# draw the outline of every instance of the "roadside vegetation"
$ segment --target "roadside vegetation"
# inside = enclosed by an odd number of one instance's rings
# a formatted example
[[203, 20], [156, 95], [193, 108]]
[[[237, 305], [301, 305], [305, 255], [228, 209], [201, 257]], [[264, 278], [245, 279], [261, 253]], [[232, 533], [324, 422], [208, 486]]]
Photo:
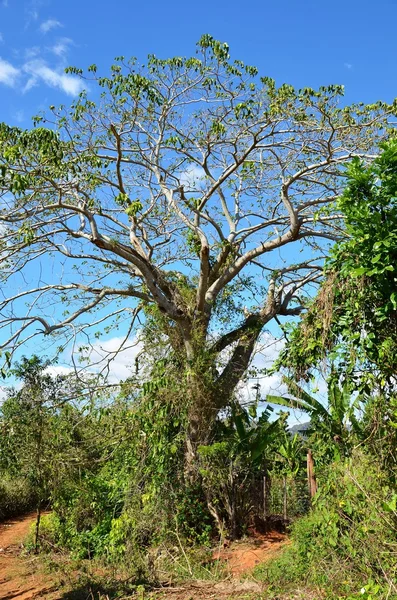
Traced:
[[[51, 107], [51, 116], [37, 116], [30, 132], [0, 124], [0, 220], [3, 226], [1, 328], [5, 333], [3, 375], [15, 378], [0, 406], [0, 519], [35, 508], [38, 517], [28, 546], [55, 568], [79, 574], [81, 586], [96, 595], [148, 597], [152, 589], [188, 586], [193, 581], [223, 582], [228, 575], [227, 548], [243, 539], [286, 532], [292, 541], [244, 576], [258, 587], [235, 591], [234, 596], [383, 600], [397, 598], [397, 266], [397, 140], [391, 121], [397, 109], [395, 103], [338, 107], [343, 91], [340, 86], [298, 90], [259, 76], [255, 68], [230, 59], [227, 45], [203, 35], [194, 57], [163, 60], [150, 56], [146, 68], [120, 58], [107, 77], [99, 77], [93, 64], [85, 74], [75, 67], [68, 71], [98, 84], [102, 95], [92, 100], [84, 92], [70, 109]], [[285, 341], [271, 369], [259, 369], [253, 359], [269, 327], [278, 327]], [[21, 288], [21, 280], [50, 254], [61, 274], [56, 282]], [[124, 381], [114, 383], [111, 360], [130, 349], [131, 373]], [[119, 348], [98, 358], [99, 340], [119, 330]], [[269, 375], [281, 377], [285, 393], [266, 395], [260, 384]], [[290, 432], [288, 414], [298, 408], [307, 424], [299, 433]], [[50, 340], [48, 355], [27, 351], [39, 335]], [[326, 386], [326, 401], [320, 401], [314, 382], [321, 376]], [[60, 370], [56, 363], [73, 347], [69, 368]], [[62, 307], [58, 314], [49, 309], [55, 301]]]

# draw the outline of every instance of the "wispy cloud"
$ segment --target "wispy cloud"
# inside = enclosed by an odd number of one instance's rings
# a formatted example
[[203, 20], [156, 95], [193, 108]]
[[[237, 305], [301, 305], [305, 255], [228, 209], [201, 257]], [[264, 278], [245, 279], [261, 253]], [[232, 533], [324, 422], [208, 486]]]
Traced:
[[79, 94], [85, 87], [82, 82], [76, 77], [63, 73], [51, 68], [42, 60], [33, 60], [26, 63], [23, 67], [24, 72], [30, 76], [24, 90], [26, 92], [41, 82], [51, 87], [60, 89], [68, 95], [75, 96]]
[[[108, 379], [109, 383], [116, 384], [129, 377], [135, 372], [136, 365], [135, 360], [142, 353], [143, 346], [138, 335], [133, 338], [126, 341], [124, 337], [117, 336], [92, 344], [89, 351], [85, 356], [88, 362], [78, 363], [74, 366], [80, 374], [92, 375], [96, 375], [100, 374]], [[72, 366], [72, 348], [68, 348], [61, 358], [63, 366], [58, 365], [49, 367], [48, 372], [54, 375], [71, 373], [74, 370]], [[140, 375], [143, 376], [142, 369], [144, 365], [140, 365]]]
[[61, 58], [65, 56], [67, 53], [70, 46], [73, 45], [73, 40], [69, 38], [65, 37], [59, 39], [55, 45], [50, 48], [51, 52], [57, 56]]
[[25, 29], [29, 28], [32, 23], [36, 22], [39, 18], [39, 10], [42, 5], [42, 0], [31, 0], [25, 7]]
[[31, 46], [33, 47], [26, 48], [24, 53], [24, 57], [26, 60], [30, 60], [37, 57], [40, 53], [41, 51], [39, 46]]
[[109, 358], [111, 362], [109, 366], [110, 370], [108, 376], [109, 382], [114, 383], [125, 379], [131, 375], [133, 371], [136, 357], [141, 353], [143, 346], [138, 337], [131, 339], [123, 348], [124, 338], [116, 336], [105, 341], [94, 344], [93, 343], [89, 358], [92, 371], [102, 371], [106, 374]]
[[0, 58], [0, 82], [10, 87], [15, 87], [20, 71], [8, 62]]
[[345, 62], [344, 65], [345, 68], [349, 70], [353, 69], [353, 65], [351, 63]]
[[51, 18], [41, 23], [39, 28], [42, 33], [45, 34], [54, 29], [60, 27], [62, 27], [62, 25], [58, 20]]
[[0, 43], [3, 43], [4, 41], [3, 35], [0, 31]]
[[9, 5], [8, 0], [2, 0], [1, 6], [4, 8], [7, 8]]
[[25, 118], [25, 114], [23, 110], [17, 110], [13, 115], [14, 120], [19, 124], [24, 122]]

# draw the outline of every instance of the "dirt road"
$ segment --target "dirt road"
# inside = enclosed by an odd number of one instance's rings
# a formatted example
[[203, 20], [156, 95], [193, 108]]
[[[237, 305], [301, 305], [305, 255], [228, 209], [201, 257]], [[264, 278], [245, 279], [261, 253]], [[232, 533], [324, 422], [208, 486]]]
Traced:
[[[35, 519], [35, 513], [26, 515], [0, 523], [0, 600], [31, 600], [41, 598], [48, 600], [73, 599], [81, 598], [102, 599], [109, 598], [108, 594], [88, 593], [82, 588], [78, 594], [78, 584], [67, 590], [55, 583], [55, 578], [44, 573], [38, 557], [23, 554], [23, 544]], [[266, 561], [277, 554], [288, 541], [285, 535], [274, 533], [263, 535], [258, 535], [233, 544], [228, 548], [215, 553], [213, 558], [227, 561], [230, 576], [223, 582], [195, 582], [176, 589], [167, 589], [155, 592], [148, 597], [158, 600], [183, 600], [194, 598], [198, 600], [221, 600], [258, 598], [261, 586], [251, 581], [239, 581], [241, 575], [249, 573], [258, 563]]]
[[23, 516], [0, 523], [0, 600], [28, 600], [45, 597], [51, 590], [51, 583], [43, 574], [38, 572], [36, 565], [37, 561], [36, 557], [21, 557], [21, 550], [23, 541], [29, 533], [29, 529], [35, 520], [35, 513]]

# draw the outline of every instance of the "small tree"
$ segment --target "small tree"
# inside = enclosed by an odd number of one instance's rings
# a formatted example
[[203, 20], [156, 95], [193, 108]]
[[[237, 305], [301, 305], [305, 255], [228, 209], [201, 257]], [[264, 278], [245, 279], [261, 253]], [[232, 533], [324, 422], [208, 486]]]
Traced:
[[28, 358], [23, 357], [13, 370], [13, 374], [23, 382], [20, 390], [10, 389], [7, 398], [1, 406], [0, 415], [2, 434], [0, 441], [0, 467], [9, 474], [27, 479], [37, 499], [37, 515], [35, 533], [35, 548], [37, 552], [42, 508], [44, 502], [49, 499], [56, 480], [60, 478], [59, 470], [73, 457], [67, 454], [58, 463], [57, 458], [60, 448], [64, 452], [70, 449], [68, 427], [60, 427], [60, 412], [69, 386], [65, 376], [52, 377], [46, 370], [51, 363], [35, 356]]
[[[269, 477], [269, 462], [274, 462], [275, 450], [283, 436], [286, 414], [279, 416], [276, 420], [270, 421], [271, 411], [269, 407], [258, 416], [255, 406], [251, 406], [249, 411], [235, 404], [228, 419], [219, 424], [220, 429], [218, 439], [212, 444], [199, 447], [200, 470], [209, 510], [216, 522], [222, 537], [227, 531], [232, 538], [236, 538], [247, 527], [250, 516], [255, 508], [255, 497], [264, 476]], [[264, 504], [267, 498], [263, 498]]]

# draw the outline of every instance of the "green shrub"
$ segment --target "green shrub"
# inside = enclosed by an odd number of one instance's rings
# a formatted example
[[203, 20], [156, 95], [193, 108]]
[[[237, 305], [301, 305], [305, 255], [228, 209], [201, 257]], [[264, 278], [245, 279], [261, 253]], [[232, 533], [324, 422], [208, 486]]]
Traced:
[[18, 478], [8, 479], [10, 478], [0, 478], [0, 521], [8, 517], [19, 515], [32, 509], [35, 505], [37, 500], [34, 491], [28, 481], [24, 479]]
[[302, 582], [302, 578], [327, 590], [333, 590], [337, 593], [357, 593], [367, 585], [376, 587], [376, 597], [397, 597], [397, 591], [394, 583], [397, 579], [397, 557], [396, 552], [397, 526], [396, 493], [389, 484], [382, 471], [370, 457], [356, 451], [350, 459], [331, 465], [325, 479], [321, 484], [311, 512], [294, 524], [292, 531], [293, 544], [282, 556], [271, 563], [258, 567], [256, 575], [272, 583], [283, 582]]

